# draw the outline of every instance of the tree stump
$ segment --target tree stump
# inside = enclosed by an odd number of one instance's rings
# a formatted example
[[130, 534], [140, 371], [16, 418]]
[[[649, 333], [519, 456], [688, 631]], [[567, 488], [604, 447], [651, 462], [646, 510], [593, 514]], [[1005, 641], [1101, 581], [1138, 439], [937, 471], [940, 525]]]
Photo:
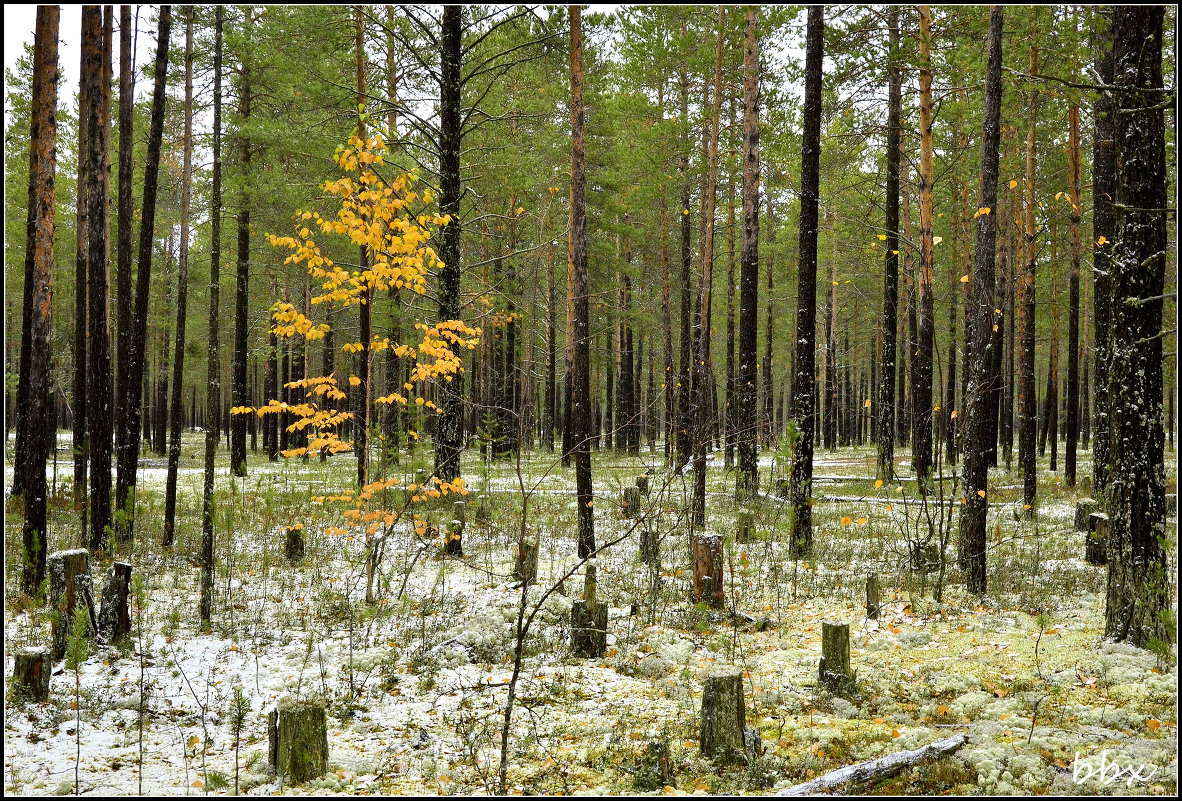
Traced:
[[1092, 565], [1099, 566], [1107, 565], [1106, 553], [1109, 525], [1109, 519], [1106, 514], [1099, 512], [1094, 512], [1089, 515], [1088, 529], [1085, 535], [1085, 562]]
[[642, 529], [640, 536], [640, 553], [643, 564], [658, 566], [660, 565], [659, 545], [659, 537], [657, 532], [649, 529], [646, 524]]
[[512, 576], [514, 580], [529, 585], [537, 579], [537, 573], [539, 549], [537, 544], [524, 539], [518, 545], [516, 561]]
[[43, 647], [31, 647], [21, 649], [14, 654], [13, 692], [17, 697], [38, 702], [48, 701], [51, 672], [47, 663], [47, 649]]
[[63, 658], [66, 652], [66, 641], [77, 603], [84, 603], [88, 609], [92, 635], [97, 629], [97, 624], [89, 573], [89, 553], [85, 548], [51, 553], [47, 558], [50, 606], [55, 612], [51, 627], [52, 657], [54, 661]]
[[129, 636], [131, 631], [131, 623], [129, 602], [131, 590], [132, 566], [124, 562], [115, 562], [109, 574], [101, 598], [98, 620], [98, 630], [100, 638], [105, 642], [112, 643], [119, 641]]
[[736, 538], [738, 543], [749, 543], [753, 539], [754, 529], [754, 514], [749, 511], [739, 512], [737, 520], [737, 531]]
[[693, 597], [694, 602], [704, 602], [715, 608], [722, 608], [725, 602], [722, 548], [723, 538], [718, 535], [695, 534], [692, 541]]
[[880, 584], [878, 574], [870, 574], [866, 580], [866, 614], [869, 619], [877, 620], [880, 608]]
[[649, 493], [649, 477], [647, 473], [637, 476], [635, 482], [637, 488], [641, 494], [647, 496]]
[[744, 753], [745, 706], [740, 668], [725, 666], [717, 668], [706, 678], [703, 694], [701, 717], [700, 748], [703, 755], [726, 762], [733, 760]]
[[323, 775], [328, 771], [328, 745], [325, 701], [308, 699], [301, 701], [284, 699], [269, 713], [269, 761], [274, 771], [289, 783], [298, 784]]
[[1076, 507], [1074, 522], [1075, 529], [1081, 531], [1085, 531], [1089, 530], [1089, 519], [1092, 513], [1099, 511], [1099, 504], [1095, 499], [1085, 498], [1078, 501]]
[[577, 600], [571, 607], [571, 641], [573, 653], [577, 656], [587, 658], [597, 658], [602, 656], [606, 650], [607, 606], [599, 604], [590, 605], [584, 600]]
[[285, 557], [292, 563], [298, 563], [304, 558], [305, 552], [305, 546], [301, 527], [289, 526], [284, 529], [285, 538], [284, 545]]
[[833, 624], [822, 622], [822, 655], [820, 660], [818, 674], [821, 683], [835, 695], [844, 695], [852, 691], [856, 678], [850, 669], [850, 645], [848, 624]]
[[627, 519], [637, 519], [641, 513], [641, 492], [639, 488], [635, 487], [625, 487], [621, 494], [621, 509], [623, 517]]

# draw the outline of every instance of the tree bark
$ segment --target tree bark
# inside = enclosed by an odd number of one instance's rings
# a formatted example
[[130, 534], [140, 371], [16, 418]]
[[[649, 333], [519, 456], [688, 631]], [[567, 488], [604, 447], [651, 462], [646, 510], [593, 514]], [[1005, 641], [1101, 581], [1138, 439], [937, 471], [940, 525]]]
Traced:
[[[123, 414], [124, 436], [119, 451], [116, 491], [116, 538], [122, 544], [128, 544], [133, 536], [136, 480], [143, 420], [142, 407], [138, 402], [140, 388], [144, 380], [148, 306], [160, 157], [166, 99], [168, 57], [171, 23], [171, 6], [160, 6], [151, 117], [145, 165], [144, 190], [138, 248], [135, 306], [125, 350], [119, 353], [119, 373], [125, 390]], [[121, 304], [129, 298], [120, 295]], [[121, 240], [125, 237], [121, 226], [120, 234]]]
[[[1093, 277], [1095, 384], [1093, 391], [1093, 492], [1101, 499], [1107, 486], [1110, 461], [1108, 384], [1104, 379], [1111, 366], [1110, 341], [1111, 258], [1116, 238], [1116, 215], [1113, 203], [1116, 191], [1116, 149], [1114, 141], [1114, 127], [1117, 108], [1111, 93], [1100, 92], [1093, 106]], [[1094, 25], [1095, 71], [1102, 84], [1113, 83], [1113, 34], [1109, 24]], [[1111, 13], [1098, 9], [1097, 14], [1103, 16]]]
[[902, 79], [898, 61], [900, 43], [898, 7], [892, 7], [888, 13], [890, 42], [889, 50], [888, 110], [886, 150], [887, 166], [885, 208], [885, 240], [881, 370], [878, 389], [877, 478], [888, 483], [894, 475], [894, 450], [896, 415], [896, 340], [898, 321], [899, 209], [900, 195], [899, 183], [900, 165], [900, 131]]
[[913, 466], [921, 492], [927, 493], [933, 468], [932, 418], [933, 410], [933, 357], [934, 323], [933, 273], [934, 263], [933, 211], [932, 207], [933, 159], [932, 127], [933, 123], [932, 74], [930, 65], [932, 36], [930, 7], [921, 5], [919, 11], [920, 160], [918, 173], [919, 183], [920, 264], [917, 301], [918, 329], [911, 369], [913, 430], [912, 455]]
[[986, 533], [988, 498], [988, 446], [991, 433], [989, 422], [992, 369], [997, 341], [992, 335], [997, 316], [994, 312], [994, 275], [997, 223], [996, 207], [999, 165], [1002, 46], [1004, 8], [994, 5], [990, 11], [989, 38], [980, 169], [980, 203], [976, 221], [976, 243], [966, 311], [965, 347], [968, 382], [961, 411], [964, 441], [963, 478], [965, 503], [961, 505], [959, 528], [959, 552], [970, 592], [986, 593]]
[[759, 135], [760, 40], [758, 31], [760, 11], [754, 6], [747, 9], [743, 77], [743, 205], [742, 210], [743, 236], [740, 260], [740, 298], [736, 422], [738, 473], [736, 484], [736, 499], [752, 498], [758, 491], [759, 484], [757, 436], [759, 415], [757, 405], [758, 363], [757, 339], [759, 276], [759, 193], [760, 168]]
[[[1036, 497], [1037, 482], [1036, 455], [1037, 414], [1035, 374], [1035, 272], [1037, 257], [1035, 220], [1036, 141], [1037, 91], [1032, 87], [1029, 95], [1026, 152], [1026, 199], [1024, 221], [1025, 249], [1024, 274], [1018, 284], [1017, 303], [1021, 313], [1019, 319], [1018, 413], [1020, 422], [1019, 441], [1019, 467], [1023, 475], [1023, 498], [1026, 515], [1032, 515]], [[1028, 73], [1038, 73], [1038, 8], [1031, 8], [1031, 42]]]
[[1111, 471], [1104, 491], [1109, 522], [1105, 636], [1144, 648], [1173, 640], [1169, 569], [1164, 543], [1167, 536], [1165, 492], [1162, 347], [1163, 301], [1167, 255], [1168, 182], [1165, 143], [1165, 113], [1162, 107], [1162, 50], [1164, 6], [1117, 6], [1113, 13], [1113, 79], [1116, 107], [1112, 138], [1116, 154], [1116, 244], [1111, 266], [1109, 397]]
[[201, 573], [199, 616], [201, 631], [211, 631], [213, 594], [214, 550], [213, 501], [216, 451], [219, 433], [213, 423], [220, 417], [221, 372], [219, 358], [218, 322], [219, 318], [222, 196], [220, 151], [221, 147], [222, 65], [224, 9], [220, 6], [215, 8], [213, 157], [211, 221], [212, 232], [207, 357], [207, 421], [205, 445], [202, 515]]
[[573, 359], [571, 378], [568, 382], [570, 417], [569, 429], [572, 437], [575, 466], [578, 515], [578, 555], [586, 559], [595, 549], [590, 443], [590, 396], [588, 265], [586, 204], [586, 172], [584, 144], [583, 57], [583, 39], [580, 7], [572, 6], [570, 10], [572, 160], [571, 165], [570, 246], [571, 296], [568, 300], [572, 307]]
[[29, 361], [21, 363], [22, 376], [27, 373], [28, 392], [23, 420], [26, 432], [24, 446], [28, 450], [21, 464], [26, 471], [24, 481], [25, 516], [22, 537], [22, 591], [31, 596], [39, 595], [46, 570], [47, 538], [47, 498], [46, 463], [56, 435], [56, 426], [52, 416], [50, 373], [51, 368], [52, 272], [54, 261], [58, 46], [60, 9], [56, 6], [39, 6], [36, 13], [30, 139], [29, 207], [27, 253], [33, 267], [26, 279], [31, 283], [31, 318], [22, 335], [28, 342]]
[[791, 404], [791, 414], [795, 426], [792, 470], [789, 492], [792, 511], [789, 556], [796, 559], [809, 557], [812, 549], [811, 503], [815, 417], [815, 326], [816, 304], [817, 237], [819, 188], [821, 90], [823, 37], [823, 6], [809, 6], [807, 22], [799, 231], [799, 254], [796, 331]]
[[98, 7], [83, 7], [82, 17], [84, 61], [82, 79], [90, 82], [87, 126], [90, 137], [85, 154], [87, 160], [88, 296], [89, 351], [87, 368], [88, 392], [88, 428], [90, 435], [90, 546], [93, 551], [103, 551], [109, 546], [112, 522], [111, 501], [112, 375], [110, 354], [108, 301], [109, 285], [107, 265], [109, 253], [108, 222], [110, 111], [110, 36], [106, 35], [114, 27], [110, 11], [102, 22]]

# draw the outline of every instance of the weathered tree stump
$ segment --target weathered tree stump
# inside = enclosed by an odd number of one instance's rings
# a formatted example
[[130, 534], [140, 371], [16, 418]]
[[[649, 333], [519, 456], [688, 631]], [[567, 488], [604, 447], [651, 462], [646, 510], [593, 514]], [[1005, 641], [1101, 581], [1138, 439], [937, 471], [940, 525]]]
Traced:
[[130, 564], [123, 562], [115, 562], [108, 576], [101, 598], [98, 620], [98, 630], [100, 638], [105, 642], [112, 643], [119, 641], [129, 636], [131, 631], [130, 603], [132, 568]]
[[577, 656], [587, 658], [597, 658], [603, 655], [606, 649], [607, 617], [607, 606], [599, 604], [592, 606], [585, 600], [577, 600], [571, 607], [571, 641], [573, 653]]
[[66, 652], [66, 641], [77, 603], [85, 604], [89, 613], [92, 635], [97, 629], [97, 624], [89, 573], [89, 553], [85, 548], [51, 553], [47, 558], [50, 606], [55, 612], [51, 627], [52, 657], [54, 661], [63, 658]]
[[637, 476], [635, 482], [637, 488], [641, 494], [647, 496], [649, 493], [649, 477], [647, 473]]
[[291, 563], [298, 563], [304, 558], [305, 550], [302, 528], [294, 526], [289, 526], [284, 528], [284, 550], [285, 556]]
[[694, 602], [704, 602], [715, 608], [722, 608], [725, 602], [723, 566], [723, 538], [718, 535], [695, 534], [692, 540], [693, 598]]
[[834, 624], [822, 622], [822, 655], [820, 660], [818, 673], [820, 682], [834, 694], [845, 695], [852, 691], [856, 678], [850, 668], [850, 645], [848, 624]]
[[641, 513], [641, 491], [636, 487], [625, 487], [621, 494], [621, 512], [624, 518], [629, 519], [637, 519]]
[[269, 762], [275, 772], [289, 783], [298, 784], [323, 775], [328, 771], [328, 748], [326, 708], [323, 700], [306, 699], [301, 701], [284, 699], [269, 713]]
[[1085, 562], [1092, 565], [1100, 566], [1107, 565], [1106, 553], [1109, 525], [1109, 519], [1106, 514], [1099, 512], [1094, 512], [1089, 515], [1088, 529], [1085, 535]]
[[518, 545], [516, 561], [513, 573], [513, 580], [527, 584], [531, 584], [536, 580], [537, 575], [539, 548], [537, 544], [524, 539]]
[[39, 702], [48, 701], [51, 672], [47, 660], [48, 653], [45, 647], [28, 647], [14, 653], [14, 671], [12, 687], [14, 693], [18, 698]]
[[650, 529], [646, 525], [642, 527], [640, 538], [640, 553], [643, 564], [660, 566], [659, 537], [657, 532]]
[[880, 584], [878, 574], [869, 574], [866, 580], [866, 614], [869, 619], [877, 620], [880, 608]]
[[725, 666], [714, 669], [706, 679], [703, 694], [701, 717], [700, 745], [702, 755], [725, 762], [732, 761], [744, 753], [745, 706], [742, 683], [742, 674], [739, 668]]
[[1079, 499], [1076, 505], [1074, 524], [1076, 530], [1083, 531], [1089, 530], [1089, 519], [1092, 513], [1100, 511], [1099, 505], [1096, 500], [1089, 498]]
[[748, 511], [743, 511], [738, 514], [737, 523], [736, 542], [741, 543], [748, 543], [752, 541], [754, 533], [754, 516], [752, 512]]

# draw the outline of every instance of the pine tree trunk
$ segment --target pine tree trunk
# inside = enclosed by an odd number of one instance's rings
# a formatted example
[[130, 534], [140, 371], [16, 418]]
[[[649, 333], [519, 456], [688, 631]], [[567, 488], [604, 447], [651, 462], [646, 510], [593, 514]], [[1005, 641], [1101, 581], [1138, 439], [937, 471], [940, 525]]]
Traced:
[[806, 33], [806, 47], [799, 231], [799, 265], [797, 295], [796, 345], [793, 369], [791, 414], [795, 428], [795, 442], [789, 492], [792, 510], [789, 555], [793, 559], [807, 558], [812, 552], [812, 482], [815, 421], [815, 372], [817, 237], [819, 193], [820, 133], [823, 33], [823, 6], [809, 6]]
[[899, 213], [900, 191], [899, 186], [900, 164], [901, 71], [898, 62], [900, 41], [898, 8], [893, 7], [888, 11], [890, 67], [888, 83], [888, 113], [886, 146], [887, 166], [885, 208], [885, 241], [881, 368], [878, 387], [877, 436], [877, 478], [888, 483], [894, 475], [894, 450], [896, 415], [896, 363], [898, 315]]
[[201, 631], [211, 631], [213, 595], [214, 550], [213, 504], [215, 465], [218, 432], [213, 423], [220, 415], [221, 372], [219, 359], [218, 314], [220, 295], [221, 219], [222, 210], [221, 161], [222, 54], [223, 44], [223, 7], [219, 6], [215, 10], [214, 80], [213, 161], [211, 218], [212, 236], [209, 299], [207, 390], [207, 410], [208, 422], [205, 440], [201, 556], [202, 568], [200, 588], [199, 618]]
[[[1035, 271], [1037, 256], [1035, 220], [1036, 133], [1037, 92], [1033, 87], [1029, 95], [1026, 153], [1026, 199], [1024, 223], [1025, 246], [1024, 273], [1018, 286], [1017, 301], [1021, 313], [1019, 321], [1018, 414], [1020, 423], [1019, 442], [1019, 466], [1023, 476], [1024, 491], [1023, 496], [1025, 511], [1032, 516], [1036, 499], [1037, 479], [1036, 457], [1037, 413], [1035, 373]], [[1028, 72], [1035, 75], [1038, 71], [1038, 8], [1031, 9], [1031, 43]]]
[[1118, 109], [1113, 126], [1113, 141], [1116, 154], [1116, 247], [1111, 259], [1109, 398], [1111, 467], [1105, 491], [1109, 528], [1107, 551], [1108, 573], [1104, 636], [1144, 648], [1173, 640], [1169, 563], [1164, 544], [1167, 536], [1165, 496], [1162, 345], [1163, 303], [1167, 256], [1167, 214], [1169, 205], [1162, 65], [1164, 6], [1117, 6], [1113, 18], [1113, 92]]
[[988, 61], [986, 79], [980, 175], [981, 186], [979, 211], [976, 217], [976, 242], [973, 268], [969, 284], [969, 298], [966, 302], [966, 367], [968, 383], [962, 406], [964, 447], [963, 478], [965, 503], [961, 507], [959, 527], [959, 552], [970, 592], [984, 594], [987, 588], [986, 563], [986, 532], [988, 501], [988, 444], [992, 437], [990, 422], [993, 355], [998, 343], [992, 332], [997, 316], [994, 311], [994, 271], [997, 225], [996, 205], [999, 164], [1002, 46], [1004, 9], [993, 5], [990, 14]]
[[28, 240], [25, 246], [33, 264], [28, 280], [31, 287], [31, 321], [22, 334], [28, 341], [29, 360], [21, 364], [22, 375], [27, 374], [28, 394], [23, 419], [26, 432], [23, 446], [28, 450], [21, 463], [26, 472], [24, 482], [25, 516], [22, 536], [23, 568], [20, 587], [29, 596], [39, 595], [46, 571], [47, 537], [47, 511], [46, 463], [56, 436], [50, 398], [52, 282], [54, 259], [58, 44], [60, 9], [55, 6], [38, 6], [36, 15], [31, 109]]
[[588, 264], [586, 203], [586, 170], [584, 146], [583, 59], [583, 39], [580, 8], [572, 5], [570, 13], [572, 161], [571, 166], [570, 244], [571, 294], [567, 301], [572, 307], [573, 361], [569, 386], [570, 430], [575, 464], [578, 517], [578, 553], [581, 559], [590, 556], [596, 549], [594, 527], [590, 443], [590, 396]]
[[758, 493], [759, 483], [757, 435], [759, 415], [757, 405], [758, 365], [757, 339], [759, 276], [759, 191], [760, 169], [759, 134], [760, 41], [758, 28], [760, 13], [758, 7], [749, 7], [746, 13], [743, 84], [744, 89], [743, 138], [743, 203], [742, 210], [743, 236], [740, 260], [740, 294], [736, 420], [738, 475], [736, 483], [736, 499], [741, 500], [754, 497]]
[[109, 547], [112, 521], [111, 498], [112, 378], [109, 335], [108, 222], [110, 111], [111, 36], [105, 35], [114, 28], [111, 11], [101, 22], [98, 7], [84, 7], [82, 13], [84, 62], [81, 79], [89, 82], [87, 93], [90, 102], [86, 110], [89, 141], [86, 150], [88, 249], [88, 302], [89, 348], [87, 369], [88, 391], [88, 429], [90, 436], [90, 546], [92, 551], [104, 551]]
[[[87, 286], [89, 258], [88, 253], [88, 197], [89, 183], [86, 147], [90, 139], [88, 127], [91, 83], [80, 77], [77, 153], [77, 171], [75, 289], [73, 412], [74, 505], [80, 516], [80, 542], [89, 543], [88, 463], [89, 457], [88, 406], [88, 295]], [[17, 489], [14, 473], [14, 494]], [[85, 54], [84, 49], [81, 54], [84, 62]]]
[[933, 172], [933, 149], [932, 136], [933, 114], [931, 59], [931, 20], [930, 7], [921, 5], [919, 9], [919, 36], [920, 68], [919, 72], [920, 104], [919, 217], [920, 265], [917, 302], [918, 328], [912, 365], [912, 399], [913, 433], [912, 451], [913, 467], [922, 493], [928, 490], [933, 467], [932, 419], [933, 403], [934, 300], [933, 295], [934, 250], [932, 194]]
[[1082, 251], [1081, 230], [1081, 185], [1079, 111], [1078, 103], [1073, 103], [1070, 110], [1069, 133], [1069, 169], [1071, 213], [1071, 267], [1069, 277], [1069, 317], [1068, 321], [1066, 411], [1065, 476], [1067, 485], [1071, 487], [1076, 485], [1077, 460], [1076, 455], [1079, 432], [1079, 355], [1080, 267]]
[[[246, 382], [250, 254], [251, 182], [251, 142], [243, 129], [250, 124], [252, 97], [251, 68], [249, 58], [253, 10], [245, 8], [242, 34], [244, 39], [240, 65], [238, 92], [241, 120], [238, 135], [238, 152], [241, 181], [237, 219], [237, 244], [235, 298], [234, 339], [231, 361], [231, 406], [236, 407], [249, 406]], [[232, 413], [230, 419], [229, 442], [231, 474], [240, 477], [246, 476], [246, 415]]]
[[134, 62], [131, 6], [120, 6], [119, 151], [118, 156], [117, 257], [115, 299], [116, 333], [116, 365], [114, 406], [113, 410], [116, 451], [120, 465], [124, 459], [131, 406], [137, 406], [139, 384], [128, 386], [132, 341], [136, 331], [132, 285], [133, 233], [133, 171], [135, 66]]
[[[1098, 498], [1104, 497], [1111, 462], [1109, 432], [1109, 390], [1106, 378], [1111, 367], [1111, 258], [1116, 238], [1116, 211], [1113, 206], [1117, 183], [1116, 168], [1117, 152], [1114, 140], [1114, 127], [1117, 108], [1112, 94], [1100, 92], [1093, 107], [1094, 130], [1093, 135], [1093, 276], [1095, 383], [1093, 390], [1093, 491]], [[1097, 19], [1093, 27], [1096, 51], [1094, 69], [1099, 81], [1111, 85], [1113, 78], [1112, 29], [1103, 19]], [[1111, 11], [1097, 10], [1099, 16], [1110, 16]]]
[[[147, 319], [161, 148], [166, 98], [168, 57], [171, 23], [171, 6], [160, 6], [154, 87], [146, 158], [141, 221], [139, 231], [135, 306], [125, 350], [119, 353], [119, 373], [126, 391], [123, 422], [125, 435], [119, 451], [116, 491], [116, 505], [119, 513], [116, 517], [116, 539], [122, 544], [129, 543], [133, 536], [136, 481], [143, 421], [142, 408], [136, 400], [145, 375], [145, 351], [147, 336]], [[128, 296], [120, 296], [121, 306]], [[125, 238], [121, 227], [120, 237]]]

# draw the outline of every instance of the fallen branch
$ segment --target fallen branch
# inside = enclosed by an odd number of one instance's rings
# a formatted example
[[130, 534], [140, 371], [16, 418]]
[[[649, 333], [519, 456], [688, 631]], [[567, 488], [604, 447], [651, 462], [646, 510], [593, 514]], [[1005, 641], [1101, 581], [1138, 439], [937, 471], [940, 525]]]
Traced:
[[884, 779], [905, 768], [911, 767], [931, 756], [944, 756], [958, 749], [967, 742], [968, 733], [962, 732], [911, 751], [902, 751], [870, 761], [840, 768], [814, 780], [777, 791], [775, 796], [798, 796], [811, 795], [850, 783], [861, 783]]

